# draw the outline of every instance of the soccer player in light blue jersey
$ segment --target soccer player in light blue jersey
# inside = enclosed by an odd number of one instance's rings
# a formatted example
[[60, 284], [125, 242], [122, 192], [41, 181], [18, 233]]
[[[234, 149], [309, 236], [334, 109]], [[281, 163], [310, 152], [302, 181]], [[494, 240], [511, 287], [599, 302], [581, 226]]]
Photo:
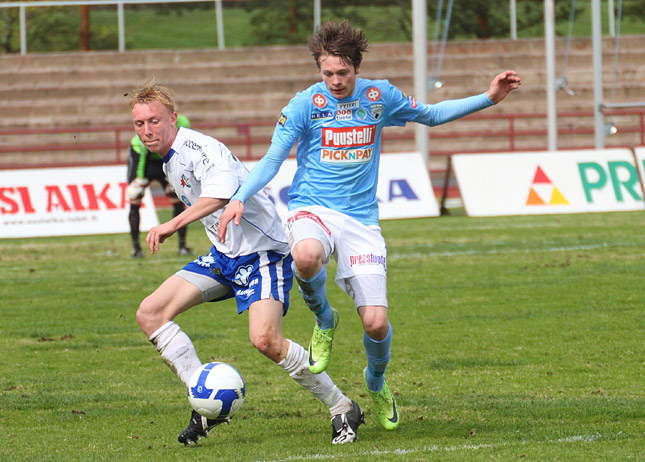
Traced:
[[323, 373], [330, 359], [333, 339], [339, 320], [338, 312], [330, 306], [326, 293], [326, 266], [332, 254], [337, 261], [336, 282], [353, 300], [363, 325], [363, 339], [367, 360], [363, 375], [367, 390], [373, 401], [378, 421], [387, 431], [397, 428], [400, 420], [396, 403], [384, 376], [390, 357], [392, 328], [389, 322], [386, 283], [386, 246], [379, 226], [378, 205], [376, 196], [381, 145], [381, 130], [387, 126], [404, 126], [408, 121], [433, 126], [448, 122], [497, 104], [520, 85], [520, 79], [514, 71], [506, 71], [495, 76], [486, 92], [462, 99], [445, 101], [434, 105], [418, 103], [414, 98], [408, 97], [386, 80], [358, 79], [363, 54], [367, 49], [367, 40], [362, 31], [344, 21], [324, 23], [309, 40], [309, 46], [322, 77], [322, 81], [297, 94], [281, 112], [267, 153], [250, 173], [243, 185], [232, 197], [219, 223], [218, 238], [225, 242], [227, 225], [232, 221], [238, 226], [248, 200], [274, 177], [297, 141], [297, 168], [289, 193], [289, 212], [284, 221], [292, 252], [294, 274], [305, 302], [315, 315], [316, 321], [308, 352], [309, 369], [315, 373]]

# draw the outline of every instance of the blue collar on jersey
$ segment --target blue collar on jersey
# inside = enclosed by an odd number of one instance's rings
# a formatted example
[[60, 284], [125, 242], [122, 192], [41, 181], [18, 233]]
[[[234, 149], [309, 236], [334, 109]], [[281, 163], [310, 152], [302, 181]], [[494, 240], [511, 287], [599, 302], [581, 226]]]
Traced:
[[163, 157], [163, 161], [164, 163], [168, 163], [174, 154], [176, 154], [176, 151], [175, 151], [171, 148], [167, 154]]

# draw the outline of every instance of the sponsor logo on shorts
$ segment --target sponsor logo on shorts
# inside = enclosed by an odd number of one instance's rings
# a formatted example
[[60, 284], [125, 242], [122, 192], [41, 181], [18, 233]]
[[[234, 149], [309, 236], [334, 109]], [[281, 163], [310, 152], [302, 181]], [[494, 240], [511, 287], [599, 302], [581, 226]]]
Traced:
[[370, 87], [366, 92], [366, 96], [370, 101], [374, 102], [378, 101], [381, 97], [381, 93], [379, 89], [375, 87]]
[[315, 112], [311, 114], [311, 119], [312, 121], [319, 120], [326, 120], [331, 119], [335, 116], [334, 115], [332, 111], [325, 111], [321, 112]]
[[206, 256], [201, 256], [196, 259], [195, 262], [196, 263], [201, 266], [207, 268], [211, 268], [211, 267], [215, 262], [214, 257], [210, 254]]
[[256, 289], [252, 288], [255, 286], [260, 283], [259, 278], [255, 278], [249, 282], [247, 287], [244, 289], [237, 289], [235, 292], [237, 297], [243, 297], [247, 299], [248, 299], [253, 295], [254, 295]]
[[246, 289], [240, 289], [235, 291], [236, 297], [242, 297], [248, 299], [255, 293], [255, 289], [248, 288]]
[[372, 158], [374, 147], [368, 147], [368, 148], [344, 150], [337, 150], [321, 149], [321, 162], [330, 163], [362, 163], [369, 162]]
[[234, 277], [232, 281], [235, 284], [241, 286], [247, 286], [251, 275], [253, 270], [253, 265], [245, 265], [247, 266], [242, 266], [237, 269]]
[[386, 257], [382, 255], [368, 254], [363, 254], [359, 255], [353, 255], [349, 257], [349, 262], [351, 267], [357, 266], [376, 265], [380, 265], [386, 268]]
[[316, 107], [321, 108], [325, 107], [327, 104], [326, 98], [321, 94], [318, 93], [313, 96], [313, 102]]
[[308, 211], [300, 211], [295, 214], [287, 219], [287, 226], [290, 230], [294, 223], [299, 220], [305, 218], [312, 220], [322, 227], [327, 234], [331, 237], [331, 232], [318, 216]]
[[322, 129], [322, 146], [327, 147], [357, 147], [366, 146], [374, 143], [375, 135], [375, 125], [366, 125], [368, 126], [346, 127], [331, 127]]

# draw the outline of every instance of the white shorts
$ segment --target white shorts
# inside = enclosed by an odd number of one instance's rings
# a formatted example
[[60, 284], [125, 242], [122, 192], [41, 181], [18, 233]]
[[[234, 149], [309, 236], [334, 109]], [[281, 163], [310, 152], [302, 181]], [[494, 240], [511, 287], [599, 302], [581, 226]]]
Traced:
[[381, 228], [375, 225], [367, 226], [344, 214], [322, 206], [309, 206], [290, 211], [284, 220], [284, 227], [292, 250], [299, 241], [306, 239], [316, 239], [324, 246], [325, 258], [324, 265], [329, 262], [330, 255], [334, 255], [337, 265], [335, 281], [345, 292], [353, 298], [356, 306], [374, 305], [387, 306], [386, 274], [387, 270], [386, 259], [387, 255], [385, 241], [381, 234]]

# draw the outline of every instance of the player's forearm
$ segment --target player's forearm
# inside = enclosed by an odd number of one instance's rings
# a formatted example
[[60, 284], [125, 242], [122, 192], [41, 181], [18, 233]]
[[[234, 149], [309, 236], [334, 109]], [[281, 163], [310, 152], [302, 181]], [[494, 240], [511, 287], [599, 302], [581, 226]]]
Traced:
[[182, 227], [199, 220], [204, 217], [213, 213], [226, 205], [228, 201], [224, 199], [214, 198], [200, 197], [197, 201], [167, 223], [171, 223], [175, 231]]
[[438, 125], [449, 122], [494, 105], [485, 92], [481, 94], [461, 99], [451, 100], [446, 100], [436, 104], [428, 106], [428, 110], [419, 118], [415, 121], [431, 126]]
[[288, 156], [289, 151], [272, 144], [266, 154], [250, 172], [244, 182], [231, 198], [231, 200], [237, 200], [244, 202], [254, 195], [270, 182], [278, 172], [281, 165]]

